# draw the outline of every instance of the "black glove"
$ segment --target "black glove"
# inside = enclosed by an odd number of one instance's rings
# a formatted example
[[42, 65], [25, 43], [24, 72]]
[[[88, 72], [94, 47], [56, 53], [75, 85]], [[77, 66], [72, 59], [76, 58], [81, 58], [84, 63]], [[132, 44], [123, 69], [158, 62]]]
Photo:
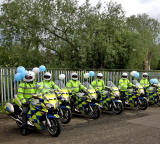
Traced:
[[31, 102], [27, 101], [21, 105], [24, 107], [27, 107], [30, 103]]

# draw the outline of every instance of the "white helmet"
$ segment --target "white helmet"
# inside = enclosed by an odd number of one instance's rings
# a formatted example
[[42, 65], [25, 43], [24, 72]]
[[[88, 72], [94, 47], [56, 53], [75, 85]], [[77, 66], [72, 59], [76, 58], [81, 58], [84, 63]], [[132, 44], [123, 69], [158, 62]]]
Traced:
[[72, 81], [73, 80], [78, 80], [78, 74], [75, 72], [71, 74]]
[[59, 77], [60, 80], [64, 80], [65, 78], [65, 74], [60, 74]]
[[147, 78], [148, 77], [148, 73], [144, 73], [142, 74], [143, 78]]
[[103, 75], [102, 73], [98, 73], [97, 76], [98, 79], [102, 79]]
[[88, 74], [90, 73], [85, 73], [84, 75], [84, 79], [88, 79], [90, 75]]
[[124, 79], [128, 78], [128, 74], [125, 72], [123, 73], [122, 74], [122, 78]]
[[24, 78], [24, 81], [28, 82], [32, 82], [35, 78], [35, 73], [32, 71], [27, 71], [27, 72]]
[[44, 79], [44, 80], [48, 81], [51, 80], [52, 76], [50, 72], [48, 72], [44, 73], [44, 77], [43, 75]]

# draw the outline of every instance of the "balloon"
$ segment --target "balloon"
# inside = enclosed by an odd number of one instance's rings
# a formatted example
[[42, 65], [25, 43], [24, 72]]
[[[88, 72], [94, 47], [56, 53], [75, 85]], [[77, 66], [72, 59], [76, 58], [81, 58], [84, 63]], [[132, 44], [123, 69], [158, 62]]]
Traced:
[[139, 77], [139, 73], [137, 71], [134, 75], [135, 78], [138, 78]]
[[158, 79], [154, 79], [154, 84], [158, 84], [159, 83]]
[[46, 71], [46, 67], [43, 65], [42, 64], [39, 68], [40, 72], [42, 72]]
[[60, 74], [59, 77], [60, 80], [64, 80], [65, 78], [65, 74]]
[[150, 84], [154, 84], [154, 79], [150, 79]]
[[33, 68], [32, 70], [35, 74], [40, 72], [40, 69], [37, 67]]
[[25, 76], [27, 72], [26, 70], [20, 73], [21, 75], [22, 80]]
[[22, 77], [21, 73], [16, 73], [14, 76], [14, 80], [19, 81], [23, 78]]
[[89, 74], [92, 78], [94, 76], [94, 72], [92, 71], [90, 71]]
[[85, 79], [88, 79], [90, 75], [89, 73], [85, 73], [84, 76]]
[[134, 71], [130, 72], [130, 74], [133, 78], [134, 76], [136, 72], [137, 71]]
[[21, 73], [25, 71], [25, 68], [23, 66], [19, 66], [18, 68], [17, 66], [17, 73]]

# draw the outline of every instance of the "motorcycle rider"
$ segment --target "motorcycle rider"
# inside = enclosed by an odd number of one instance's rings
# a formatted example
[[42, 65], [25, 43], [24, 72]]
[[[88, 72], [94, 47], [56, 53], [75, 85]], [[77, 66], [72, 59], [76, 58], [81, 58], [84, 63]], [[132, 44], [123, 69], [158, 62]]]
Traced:
[[44, 94], [45, 93], [49, 93], [51, 89], [59, 90], [59, 87], [51, 80], [52, 78], [52, 74], [49, 72], [45, 72], [43, 76], [43, 80], [44, 79], [42, 82], [38, 83], [38, 93]]
[[143, 77], [140, 81], [141, 87], [142, 85], [144, 89], [148, 88], [149, 86], [148, 73], [143, 73], [142, 75]]
[[36, 94], [37, 89], [37, 85], [35, 81], [34, 82], [35, 77], [35, 73], [31, 71], [28, 71], [25, 76], [24, 81], [23, 81], [19, 84], [17, 96], [21, 102], [22, 104], [22, 126], [21, 131], [22, 135], [26, 135], [27, 133], [27, 114], [29, 110], [29, 102], [32, 97], [33, 94]]
[[85, 92], [87, 92], [87, 88], [83, 86], [79, 80], [78, 79], [78, 74], [75, 72], [74, 71], [71, 75], [71, 80], [66, 83], [66, 88], [70, 90], [72, 90], [72, 92], [76, 94], [77, 93], [81, 91], [81, 90]]
[[102, 73], [98, 73], [97, 75], [97, 79], [93, 80], [91, 84], [93, 87], [95, 89], [99, 91], [101, 91], [105, 89], [104, 79], [103, 81], [102, 77], [103, 79], [103, 74]]
[[77, 93], [81, 91], [85, 92], [86, 94], [87, 95], [88, 95], [87, 90], [87, 88], [83, 86], [79, 80], [78, 79], [78, 74], [75, 72], [74, 71], [71, 75], [71, 80], [66, 83], [66, 87], [69, 91], [73, 92], [69, 94], [72, 95], [71, 100], [71, 107], [73, 107], [73, 103], [79, 102], [78, 101], [76, 98]]
[[129, 75], [125, 72], [123, 73], [122, 74], [121, 79], [119, 81], [119, 87], [122, 99], [124, 99], [125, 95], [125, 93], [127, 90], [127, 88], [133, 86], [133, 84], [129, 81], [128, 76]]

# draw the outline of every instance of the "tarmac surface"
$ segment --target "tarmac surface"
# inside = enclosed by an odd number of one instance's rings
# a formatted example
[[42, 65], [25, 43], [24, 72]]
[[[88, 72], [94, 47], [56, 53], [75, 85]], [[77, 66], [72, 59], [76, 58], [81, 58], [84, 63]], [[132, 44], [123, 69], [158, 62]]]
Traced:
[[160, 144], [160, 107], [150, 107], [144, 111], [138, 111], [135, 109], [128, 109], [124, 111], [121, 115], [115, 115], [111, 113], [103, 113], [99, 119], [95, 120], [88, 119], [82, 116], [73, 116], [73, 117], [70, 123], [66, 125], [62, 125], [62, 131], [59, 137], [51, 137], [47, 131], [42, 132], [37, 130], [33, 130], [26, 136], [21, 136], [20, 131], [15, 122], [6, 116], [1, 114], [0, 115], [0, 143], [7, 144], [65, 144]]

